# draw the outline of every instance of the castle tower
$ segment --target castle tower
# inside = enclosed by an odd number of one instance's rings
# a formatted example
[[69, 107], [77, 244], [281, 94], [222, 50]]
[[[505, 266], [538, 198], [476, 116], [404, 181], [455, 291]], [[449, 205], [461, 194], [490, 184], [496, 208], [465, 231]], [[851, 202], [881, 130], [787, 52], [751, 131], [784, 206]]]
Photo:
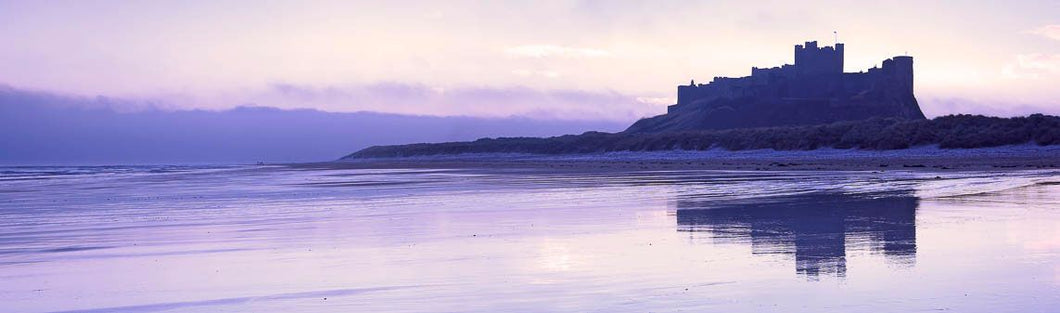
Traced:
[[835, 67], [830, 71], [834, 72], [843, 73], [844, 69], [844, 52], [845, 44], [836, 42], [835, 47], [835, 52], [834, 59], [831, 64]]
[[694, 99], [696, 87], [695, 83], [693, 78], [688, 86], [680, 85], [678, 87], [678, 92], [677, 103], [678, 105], [687, 103]]
[[893, 58], [894, 71], [893, 74], [896, 80], [908, 94], [913, 95], [913, 83], [914, 79], [913, 74], [913, 58], [910, 56], [897, 56]]
[[838, 43], [833, 47], [818, 47], [817, 41], [809, 41], [802, 45], [795, 45], [795, 71], [798, 76], [811, 76], [836, 74], [843, 74], [844, 44]]

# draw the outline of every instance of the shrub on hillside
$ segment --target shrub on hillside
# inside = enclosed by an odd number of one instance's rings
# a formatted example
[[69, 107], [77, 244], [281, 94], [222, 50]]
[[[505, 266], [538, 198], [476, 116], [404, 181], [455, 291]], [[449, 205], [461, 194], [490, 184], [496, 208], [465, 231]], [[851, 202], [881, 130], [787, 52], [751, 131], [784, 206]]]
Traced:
[[786, 150], [809, 150], [825, 147], [844, 149], [892, 150], [927, 145], [937, 145], [941, 148], [974, 148], [1033, 143], [1044, 146], [1060, 144], [1060, 117], [1037, 114], [1026, 117], [1004, 118], [962, 114], [943, 116], [930, 120], [871, 119], [862, 121], [841, 122], [825, 125], [655, 133], [615, 133], [587, 132], [580, 135], [569, 135], [547, 138], [485, 138], [470, 142], [368, 147], [349, 156], [355, 158], [378, 157], [397, 157], [473, 153], [507, 153], [562, 154], [625, 151], [702, 150], [719, 147], [731, 150], [765, 149]]

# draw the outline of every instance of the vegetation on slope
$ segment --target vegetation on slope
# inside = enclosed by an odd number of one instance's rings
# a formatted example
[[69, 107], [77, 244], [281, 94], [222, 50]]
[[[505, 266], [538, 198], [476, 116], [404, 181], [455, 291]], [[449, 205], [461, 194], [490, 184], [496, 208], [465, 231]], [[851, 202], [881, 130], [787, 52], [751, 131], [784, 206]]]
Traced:
[[1025, 117], [1003, 118], [977, 115], [948, 115], [929, 120], [874, 119], [810, 126], [738, 129], [653, 133], [611, 133], [589, 132], [579, 135], [569, 135], [546, 138], [485, 138], [470, 142], [459, 142], [370, 147], [349, 155], [344, 158], [400, 157], [478, 153], [576, 154], [622, 151], [702, 150], [717, 148], [732, 150], [765, 149], [786, 150], [811, 150], [823, 147], [843, 149], [892, 150], [924, 145], [937, 145], [941, 148], [974, 148], [1033, 143], [1040, 145], [1060, 144], [1060, 117], [1038, 114]]

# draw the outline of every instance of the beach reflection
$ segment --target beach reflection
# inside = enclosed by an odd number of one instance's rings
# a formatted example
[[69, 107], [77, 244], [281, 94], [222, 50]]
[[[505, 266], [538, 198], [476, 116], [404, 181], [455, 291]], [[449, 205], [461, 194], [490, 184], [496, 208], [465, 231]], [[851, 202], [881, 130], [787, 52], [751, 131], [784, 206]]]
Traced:
[[40, 177], [0, 185], [0, 235], [0, 312], [134, 312], [157, 311], [204, 312], [617, 312], [808, 312], [1047, 311], [1060, 305], [1060, 172], [834, 172], [427, 170], [296, 170], [277, 168], [202, 169], [158, 174], [152, 167], [129, 173], [101, 167], [96, 174], [55, 176], [53, 169], [42, 169]]
[[692, 233], [695, 240], [704, 239], [717, 243], [750, 244], [753, 254], [794, 256], [796, 273], [813, 279], [822, 274], [844, 277], [846, 273], [846, 258], [849, 252], [864, 251], [883, 255], [889, 263], [911, 266], [915, 263], [916, 249], [916, 233], [915, 218], [919, 200], [914, 196], [896, 195], [884, 196], [820, 193], [769, 199], [763, 202], [744, 202], [736, 204], [720, 204], [714, 200], [686, 199], [676, 201], [678, 231]]

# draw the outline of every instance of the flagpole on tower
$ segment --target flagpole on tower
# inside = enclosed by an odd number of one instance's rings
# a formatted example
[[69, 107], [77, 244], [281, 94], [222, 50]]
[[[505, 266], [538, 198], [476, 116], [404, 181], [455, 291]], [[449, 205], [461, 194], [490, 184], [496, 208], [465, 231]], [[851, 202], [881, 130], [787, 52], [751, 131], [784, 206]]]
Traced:
[[834, 34], [834, 38], [835, 44], [838, 44], [838, 35], [837, 31], [834, 30], [833, 32]]

